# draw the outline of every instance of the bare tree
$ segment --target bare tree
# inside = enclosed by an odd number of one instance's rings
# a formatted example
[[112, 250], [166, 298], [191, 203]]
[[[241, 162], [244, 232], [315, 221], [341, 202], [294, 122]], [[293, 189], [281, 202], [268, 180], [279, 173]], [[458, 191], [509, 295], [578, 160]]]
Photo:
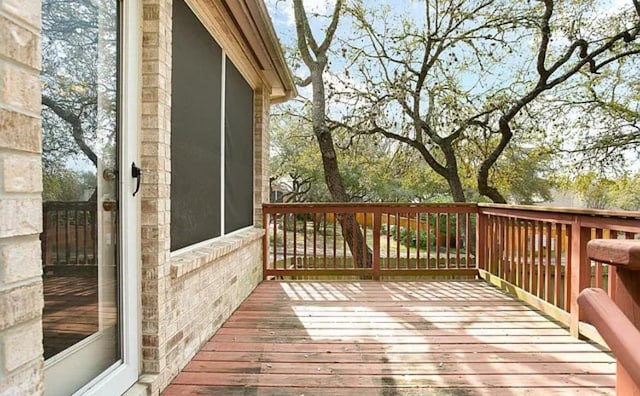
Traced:
[[[43, 143], [43, 169], [45, 176], [66, 175], [70, 172], [87, 171], [95, 174], [99, 161], [109, 161], [115, 158], [113, 143], [116, 130], [117, 61], [116, 57], [117, 35], [117, 10], [109, 0], [71, 0], [67, 1], [43, 0], [42, 34], [43, 38], [42, 93]], [[91, 187], [95, 188], [95, 181]]]
[[545, 110], [531, 106], [538, 98], [578, 76], [595, 75], [621, 59], [639, 54], [640, 14], [637, 0], [611, 23], [611, 19], [599, 22], [589, 22], [596, 10], [591, 1], [558, 5], [558, 1], [516, 2], [501, 0], [424, 0], [424, 26], [417, 23], [414, 14], [393, 20], [392, 13], [385, 9], [371, 10], [357, 4], [349, 9], [362, 33], [359, 41], [343, 41], [347, 56], [356, 66], [349, 76], [364, 87], [354, 87], [348, 96], [360, 108], [374, 111], [355, 111], [342, 123], [349, 126], [357, 133], [378, 133], [406, 144], [417, 150], [432, 169], [447, 180], [454, 201], [466, 201], [460, 173], [460, 165], [467, 146], [473, 144], [484, 146], [485, 151], [477, 161], [476, 180], [478, 192], [495, 202], [506, 203], [504, 196], [491, 182], [491, 171], [520, 128], [532, 128], [530, 112]]

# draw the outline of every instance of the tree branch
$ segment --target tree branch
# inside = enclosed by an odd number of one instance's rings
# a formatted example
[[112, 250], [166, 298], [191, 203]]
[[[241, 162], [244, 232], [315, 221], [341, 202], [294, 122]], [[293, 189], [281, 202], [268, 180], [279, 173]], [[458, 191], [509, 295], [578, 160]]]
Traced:
[[69, 124], [72, 128], [72, 136], [78, 146], [91, 162], [97, 167], [98, 163], [97, 155], [94, 152], [86, 143], [84, 139], [84, 132], [80, 118], [75, 114], [65, 109], [59, 105], [53, 100], [47, 96], [43, 95], [42, 98], [42, 104], [51, 109], [56, 115]]
[[340, 14], [342, 10], [343, 4], [343, 0], [336, 0], [335, 6], [330, 24], [327, 29], [325, 38], [316, 53], [319, 54], [325, 54], [333, 40], [333, 38], [337, 29]]

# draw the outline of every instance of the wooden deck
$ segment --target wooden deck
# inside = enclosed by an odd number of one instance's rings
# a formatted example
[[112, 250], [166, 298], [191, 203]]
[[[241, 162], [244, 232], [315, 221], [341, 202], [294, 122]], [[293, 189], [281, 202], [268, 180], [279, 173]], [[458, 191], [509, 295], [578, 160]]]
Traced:
[[286, 282], [268, 281], [262, 283], [166, 389], [163, 395], [445, 395], [549, 395], [554, 394], [615, 395], [615, 359], [592, 344], [570, 337], [565, 328], [483, 281], [379, 282]]

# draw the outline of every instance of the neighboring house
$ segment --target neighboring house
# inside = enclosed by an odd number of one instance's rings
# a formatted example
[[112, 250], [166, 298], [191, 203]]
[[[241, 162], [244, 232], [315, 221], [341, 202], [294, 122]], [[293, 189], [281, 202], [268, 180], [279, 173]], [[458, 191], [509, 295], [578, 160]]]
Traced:
[[295, 87], [262, 0], [83, 0], [4, 0], [0, 8], [0, 395], [128, 394], [132, 395], [159, 394], [262, 279], [261, 203], [269, 201], [268, 150], [269, 106], [295, 96]]
[[582, 208], [586, 207], [583, 199], [579, 197], [576, 193], [567, 190], [555, 189], [555, 188], [551, 190], [551, 196], [553, 198], [549, 201], [540, 203], [541, 204], [535, 204], [539, 206], [553, 207], [576, 208]]

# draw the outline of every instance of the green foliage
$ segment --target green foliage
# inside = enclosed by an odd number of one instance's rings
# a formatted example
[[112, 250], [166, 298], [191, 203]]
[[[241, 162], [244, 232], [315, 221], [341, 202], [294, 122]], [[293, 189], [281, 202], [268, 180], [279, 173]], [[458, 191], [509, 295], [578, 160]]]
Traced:
[[63, 168], [57, 169], [44, 168], [43, 173], [43, 201], [78, 201], [85, 200], [93, 194], [96, 187], [95, 174], [90, 172], [85, 172], [75, 171]]
[[558, 183], [561, 188], [567, 192], [575, 194], [580, 197], [584, 207], [596, 209], [617, 209], [637, 211], [640, 210], [640, 173], [632, 174], [626, 174], [617, 178], [608, 178], [593, 172], [589, 172], [572, 177], [565, 176], [558, 179]]
[[[345, 131], [337, 130], [333, 137], [336, 142], [340, 169], [346, 189], [352, 201], [363, 202], [405, 202], [448, 201], [446, 184], [418, 157], [414, 151], [376, 136], [351, 136]], [[329, 201], [330, 197], [325, 184], [321, 165], [322, 159], [307, 119], [296, 114], [290, 105], [281, 105], [280, 112], [272, 114], [271, 129], [271, 173], [272, 185], [277, 184], [286, 189], [285, 200], [292, 202], [316, 202]]]

